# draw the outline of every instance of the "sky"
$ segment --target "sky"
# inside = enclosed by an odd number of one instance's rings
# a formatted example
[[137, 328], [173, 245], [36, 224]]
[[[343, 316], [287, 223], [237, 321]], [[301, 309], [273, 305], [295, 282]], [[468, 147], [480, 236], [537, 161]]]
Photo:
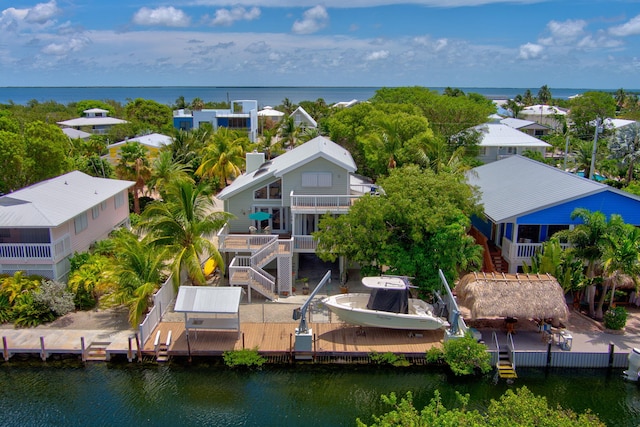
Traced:
[[516, 87], [631, 89], [640, 88], [640, 1], [631, 0], [326, 0], [321, 2], [305, 0], [172, 0], [164, 1], [126, 0], [52, 0], [48, 1], [0, 0], [0, 86], [339, 86]]

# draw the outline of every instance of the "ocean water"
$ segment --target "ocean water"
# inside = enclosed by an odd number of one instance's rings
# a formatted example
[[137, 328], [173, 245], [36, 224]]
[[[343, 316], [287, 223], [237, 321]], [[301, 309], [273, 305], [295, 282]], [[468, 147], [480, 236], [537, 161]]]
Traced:
[[[90, 99], [101, 100], [113, 100], [122, 103], [138, 98], [154, 100], [162, 104], [171, 105], [182, 95], [188, 103], [197, 97], [207, 102], [213, 102], [248, 99], [257, 100], [260, 107], [280, 105], [286, 97], [295, 104], [305, 100], [312, 101], [322, 98], [329, 104], [356, 99], [363, 101], [371, 98], [380, 87], [202, 87], [180, 86], [144, 87], [97, 87], [0, 87], [0, 103], [6, 104], [11, 102], [24, 105], [33, 100], [40, 102], [54, 101], [64, 104]], [[524, 93], [528, 89], [535, 95], [540, 88], [490, 88], [470, 87], [471, 88], [459, 88], [466, 93], [472, 92], [481, 94], [490, 99], [508, 99]], [[553, 98], [567, 99], [572, 96], [592, 89], [551, 88]], [[432, 87], [431, 89], [442, 92], [443, 87]]]

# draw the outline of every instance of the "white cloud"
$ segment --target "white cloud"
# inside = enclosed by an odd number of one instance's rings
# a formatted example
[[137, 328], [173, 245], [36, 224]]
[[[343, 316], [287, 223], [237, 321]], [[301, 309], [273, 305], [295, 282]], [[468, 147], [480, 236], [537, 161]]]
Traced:
[[25, 21], [32, 23], [43, 24], [50, 20], [60, 12], [58, 8], [55, 0], [52, 0], [47, 3], [40, 3], [28, 10], [28, 12], [25, 17]]
[[544, 47], [538, 44], [531, 43], [527, 43], [519, 47], [519, 53], [518, 58], [527, 60], [530, 59], [534, 59], [540, 57], [544, 49]]
[[304, 12], [302, 21], [296, 20], [293, 25], [292, 31], [297, 34], [309, 34], [314, 33], [325, 27], [328, 23], [329, 17], [325, 7], [318, 5]]
[[623, 37], [640, 34], [640, 15], [637, 15], [629, 21], [624, 24], [610, 28], [609, 33], [615, 36]]
[[48, 55], [63, 56], [68, 54], [72, 52], [76, 52], [81, 50], [89, 43], [88, 39], [84, 38], [72, 38], [67, 41], [63, 43], [51, 43], [43, 48], [41, 52]]
[[551, 21], [546, 25], [551, 34], [551, 36], [555, 41], [566, 42], [574, 40], [584, 34], [584, 30], [587, 24], [585, 20], [568, 20], [563, 22]]
[[433, 39], [429, 36], [421, 36], [413, 38], [413, 40], [417, 45], [429, 48], [436, 52], [442, 51], [444, 49], [449, 45], [449, 40], [445, 38]]
[[24, 26], [33, 25], [41, 27], [51, 25], [54, 21], [51, 19], [60, 13], [60, 9], [58, 8], [55, 0], [49, 2], [36, 4], [33, 8], [17, 9], [12, 7], [3, 10], [0, 16], [0, 29], [15, 31]]
[[183, 11], [172, 7], [160, 7], [153, 9], [143, 7], [133, 16], [133, 22], [138, 25], [151, 26], [185, 27], [189, 25], [190, 19]]
[[382, 60], [388, 58], [389, 54], [389, 51], [385, 50], [382, 50], [378, 51], [372, 52], [367, 55], [365, 59], [368, 61]]
[[[192, 3], [198, 5], [219, 7], [232, 6], [251, 6], [274, 7], [310, 7], [318, 4], [318, 0], [193, 0]], [[503, 4], [507, 3], [514, 4], [529, 4], [537, 0], [410, 0], [403, 3], [442, 8], [449, 8], [469, 6], [478, 6], [490, 4]], [[323, 5], [328, 8], [358, 8], [397, 5], [399, 0], [323, 0]]]
[[260, 8], [254, 7], [248, 10], [243, 7], [235, 7], [231, 9], [220, 9], [216, 11], [215, 18], [211, 21], [212, 25], [221, 26], [230, 26], [237, 21], [244, 20], [250, 21], [259, 18], [261, 14]]

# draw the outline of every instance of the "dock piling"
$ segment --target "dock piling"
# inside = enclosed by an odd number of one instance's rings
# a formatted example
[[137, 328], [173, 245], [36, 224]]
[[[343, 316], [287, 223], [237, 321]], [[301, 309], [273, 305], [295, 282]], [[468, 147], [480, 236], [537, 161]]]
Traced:
[[47, 354], [45, 348], [45, 343], [44, 336], [40, 336], [41, 355], [41, 359], [46, 362], [47, 356]]
[[83, 337], [80, 338], [81, 342], [81, 359], [84, 363], [86, 360], [86, 355], [85, 338]]
[[7, 340], [6, 336], [3, 336], [2, 341], [3, 339], [3, 354], [5, 362], [8, 362], [10, 356], [8, 350]]
[[614, 343], [610, 342], [609, 345], [609, 350], [608, 367], [609, 369], [613, 368], [614, 361], [614, 357], [615, 347]]

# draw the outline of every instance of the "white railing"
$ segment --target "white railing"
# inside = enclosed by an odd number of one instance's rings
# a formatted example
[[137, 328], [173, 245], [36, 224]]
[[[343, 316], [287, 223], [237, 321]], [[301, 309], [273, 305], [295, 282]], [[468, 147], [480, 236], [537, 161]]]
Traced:
[[315, 252], [317, 245], [317, 240], [314, 239], [313, 236], [305, 235], [293, 235], [294, 243], [294, 247], [296, 251], [301, 252]]
[[70, 254], [70, 239], [68, 235], [52, 243], [4, 243], [0, 244], [0, 259], [27, 259], [58, 260]]
[[[532, 257], [541, 251], [544, 243], [515, 243], [508, 239], [503, 237], [502, 244], [502, 253], [504, 258], [508, 261], [510, 266], [512, 265], [516, 267], [522, 265], [522, 262], [530, 263]], [[571, 245], [567, 243], [561, 243], [561, 248], [566, 249]]]
[[356, 200], [363, 196], [359, 195], [295, 195], [291, 191], [291, 208], [292, 212], [298, 211], [308, 213], [324, 213], [328, 211], [348, 211]]
[[163, 316], [167, 311], [176, 294], [172, 281], [172, 276], [170, 276], [163, 284], [159, 290], [153, 295], [153, 308], [148, 312], [143, 321], [139, 326], [140, 341], [143, 346], [154, 330], [160, 322]]

